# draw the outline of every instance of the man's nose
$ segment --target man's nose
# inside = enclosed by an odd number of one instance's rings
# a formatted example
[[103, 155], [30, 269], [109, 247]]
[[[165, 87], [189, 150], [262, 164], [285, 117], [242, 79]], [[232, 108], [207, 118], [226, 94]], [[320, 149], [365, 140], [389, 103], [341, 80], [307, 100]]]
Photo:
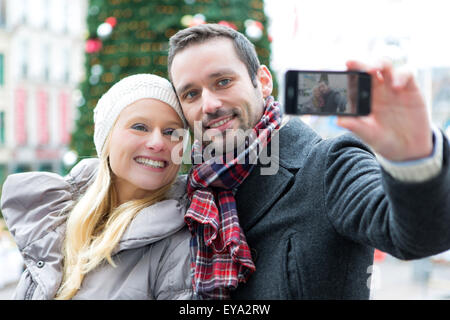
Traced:
[[203, 90], [202, 95], [202, 110], [203, 114], [213, 114], [219, 109], [222, 107], [222, 103], [215, 93], [209, 90]]
[[146, 142], [146, 147], [151, 150], [155, 152], [159, 152], [164, 150], [165, 146], [165, 143], [163, 135], [159, 130], [153, 130], [148, 137], [148, 138]]

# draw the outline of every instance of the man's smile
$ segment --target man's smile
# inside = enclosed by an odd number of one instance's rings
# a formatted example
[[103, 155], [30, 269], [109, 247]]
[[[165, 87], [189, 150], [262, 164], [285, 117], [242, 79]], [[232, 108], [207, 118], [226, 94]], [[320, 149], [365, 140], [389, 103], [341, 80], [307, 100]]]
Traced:
[[228, 127], [227, 123], [228, 124], [232, 124], [229, 122], [234, 119], [234, 115], [230, 115], [228, 116], [222, 117], [208, 122], [206, 128], [209, 129], [217, 129], [221, 130], [222, 128], [220, 127]]

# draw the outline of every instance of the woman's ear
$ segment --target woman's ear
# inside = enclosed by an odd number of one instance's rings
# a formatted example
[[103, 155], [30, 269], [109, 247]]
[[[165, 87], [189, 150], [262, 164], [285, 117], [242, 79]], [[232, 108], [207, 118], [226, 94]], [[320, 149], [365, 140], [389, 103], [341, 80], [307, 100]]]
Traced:
[[269, 70], [266, 65], [261, 65], [259, 68], [257, 73], [258, 79], [261, 84], [262, 93], [264, 98], [266, 98], [270, 95], [271, 95], [273, 88], [273, 83], [272, 76]]

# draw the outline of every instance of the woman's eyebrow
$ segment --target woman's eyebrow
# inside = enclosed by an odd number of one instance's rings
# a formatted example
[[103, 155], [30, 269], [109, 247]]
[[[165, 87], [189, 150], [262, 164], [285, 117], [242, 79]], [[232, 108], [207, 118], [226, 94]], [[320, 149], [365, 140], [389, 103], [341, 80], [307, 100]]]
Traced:
[[165, 125], [168, 126], [172, 126], [183, 127], [183, 125], [178, 122], [174, 120], [172, 121], [165, 122]]
[[137, 116], [132, 116], [128, 117], [125, 121], [125, 123], [129, 124], [130, 123], [142, 122], [146, 123], [150, 121], [149, 119], [141, 116], [139, 116], [135, 115]]
[[[132, 116], [128, 119], [127, 119], [125, 123], [128, 125], [133, 124], [139, 122], [144, 124], [151, 125], [154, 123], [154, 120], [140, 116]], [[169, 121], [164, 121], [162, 124], [165, 126], [173, 126], [182, 127], [182, 124], [175, 120], [167, 120]]]

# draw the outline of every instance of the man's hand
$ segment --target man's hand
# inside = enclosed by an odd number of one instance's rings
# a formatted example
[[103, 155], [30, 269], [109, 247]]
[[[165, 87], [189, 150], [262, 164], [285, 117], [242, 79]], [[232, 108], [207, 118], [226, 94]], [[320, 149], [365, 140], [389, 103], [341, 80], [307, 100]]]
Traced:
[[411, 72], [394, 72], [391, 62], [383, 62], [381, 67], [370, 67], [355, 61], [350, 61], [346, 63], [348, 69], [366, 71], [372, 75], [371, 113], [367, 116], [355, 117], [338, 117], [338, 125], [354, 132], [377, 153], [390, 161], [405, 161], [419, 159], [431, 155], [433, 147], [432, 142], [432, 130], [425, 102]]

